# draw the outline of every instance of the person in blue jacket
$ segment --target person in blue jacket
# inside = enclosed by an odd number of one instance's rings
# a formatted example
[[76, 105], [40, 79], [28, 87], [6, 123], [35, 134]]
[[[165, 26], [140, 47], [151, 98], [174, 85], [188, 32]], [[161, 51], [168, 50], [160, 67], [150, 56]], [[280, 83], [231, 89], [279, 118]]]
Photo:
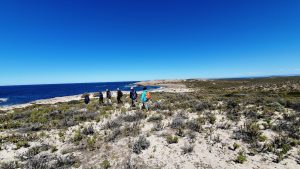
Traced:
[[146, 109], [148, 112], [148, 108], [147, 101], [148, 101], [147, 97], [147, 93], [148, 91], [146, 86], [145, 88], [144, 86], [143, 91], [141, 95], [141, 101], [143, 105], [142, 104], [142, 109]]

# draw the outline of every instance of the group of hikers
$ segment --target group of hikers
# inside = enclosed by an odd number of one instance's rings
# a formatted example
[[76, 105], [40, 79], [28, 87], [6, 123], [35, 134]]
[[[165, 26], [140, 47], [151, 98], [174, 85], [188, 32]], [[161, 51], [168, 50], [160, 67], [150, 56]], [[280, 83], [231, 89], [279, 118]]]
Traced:
[[[141, 93], [140, 99], [142, 103], [142, 109], [144, 109], [148, 110], [148, 107], [147, 103], [150, 99], [151, 97], [149, 92], [147, 89], [147, 87], [144, 87], [143, 90], [142, 95]], [[132, 86], [130, 89], [130, 91], [131, 107], [136, 107], [136, 104], [135, 104], [138, 97], [138, 95], [136, 91]], [[106, 103], [107, 105], [111, 105], [112, 103], [111, 99], [112, 97], [111, 91], [108, 89], [106, 89]], [[117, 89], [117, 103], [119, 104], [123, 103], [122, 99], [123, 95], [123, 93], [118, 87]], [[104, 96], [102, 92], [99, 92], [99, 102], [100, 104], [104, 104]], [[84, 98], [84, 100], [85, 104], [89, 104], [90, 100], [89, 95], [85, 95]]]

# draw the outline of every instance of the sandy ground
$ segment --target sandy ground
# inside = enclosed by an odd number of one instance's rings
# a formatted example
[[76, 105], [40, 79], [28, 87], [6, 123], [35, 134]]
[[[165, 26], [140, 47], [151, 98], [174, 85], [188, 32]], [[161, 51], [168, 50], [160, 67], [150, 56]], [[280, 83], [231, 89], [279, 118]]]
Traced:
[[186, 86], [180, 82], [185, 81], [183, 80], [153, 80], [151, 81], [147, 81], [137, 82], [136, 85], [145, 86], [159, 86], [169, 88], [186, 88]]
[[[202, 168], [211, 169], [271, 169], [275, 168], [280, 169], [296, 169], [300, 167], [293, 158], [288, 158], [279, 163], [275, 163], [271, 161], [275, 156], [271, 154], [258, 154], [254, 156], [247, 156], [247, 161], [243, 164], [234, 163], [234, 160], [239, 150], [240, 150], [246, 147], [240, 141], [241, 147], [235, 151], [227, 148], [237, 141], [231, 138], [232, 133], [238, 126], [228, 130], [214, 128], [214, 129], [208, 138], [205, 133], [195, 133], [195, 138], [191, 140], [187, 137], [180, 137], [178, 143], [174, 144], [168, 144], [166, 141], [165, 136], [169, 134], [175, 135], [174, 130], [169, 129], [168, 125], [172, 121], [173, 117], [169, 117], [162, 121], [165, 127], [162, 131], [153, 132], [151, 130], [154, 124], [145, 120], [140, 123], [144, 124], [141, 130], [142, 130], [142, 135], [147, 135], [147, 133], [152, 133], [147, 138], [151, 146], [140, 154], [134, 154], [128, 145], [138, 138], [123, 138], [102, 146], [99, 150], [91, 151], [81, 151], [75, 148], [70, 140], [75, 130], [82, 127], [93, 126], [96, 131], [103, 137], [103, 127], [107, 121], [93, 122], [85, 122], [79, 125], [70, 127], [65, 133], [66, 141], [60, 141], [58, 134], [59, 130], [53, 129], [45, 132], [49, 136], [39, 140], [39, 142], [30, 142], [30, 147], [43, 144], [56, 145], [59, 149], [56, 154], [61, 155], [63, 151], [70, 151], [79, 156], [83, 162], [79, 168], [89, 168], [92, 166], [99, 166], [100, 159], [108, 157], [113, 169], [118, 169], [124, 167], [124, 160], [130, 159], [132, 164], [134, 164], [138, 168], [147, 168], [152, 169], [156, 168], [171, 169], [198, 169]], [[29, 148], [21, 148], [15, 151], [15, 146], [12, 144], [7, 144], [4, 151], [0, 151], [0, 161], [5, 162], [11, 161], [12, 159], [17, 160], [17, 156], [18, 156], [26, 152]], [[191, 145], [194, 147], [192, 152], [184, 155], [181, 148], [187, 145]], [[222, 123], [220, 120], [223, 116], [221, 112], [215, 111], [213, 113], [217, 114], [218, 123]], [[188, 119], [195, 119], [198, 115], [194, 113], [188, 113]], [[116, 112], [109, 120], [113, 119], [120, 115]], [[211, 128], [212, 126], [208, 124], [203, 127], [207, 128]], [[151, 114], [155, 114], [157, 112], [151, 112]], [[294, 155], [296, 150], [292, 150]], [[109, 147], [108, 149], [104, 147]]]

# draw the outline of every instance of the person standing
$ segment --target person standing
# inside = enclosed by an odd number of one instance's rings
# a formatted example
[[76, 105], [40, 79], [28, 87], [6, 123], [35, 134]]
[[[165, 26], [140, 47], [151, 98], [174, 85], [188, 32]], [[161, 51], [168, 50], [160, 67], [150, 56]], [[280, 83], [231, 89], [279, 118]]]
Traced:
[[123, 95], [122, 91], [118, 88], [117, 91], [117, 100], [118, 104], [122, 103], [121, 97], [122, 99]]
[[85, 94], [84, 99], [85, 104], [89, 104], [90, 101], [89, 94]]
[[137, 93], [132, 86], [130, 90], [131, 105], [133, 107], [137, 106], [135, 104], [135, 102], [137, 98]]
[[106, 94], [107, 104], [111, 104], [111, 93], [109, 89], [106, 89]]
[[141, 101], [143, 105], [142, 104], [142, 109], [146, 109], [148, 112], [149, 108], [147, 102], [149, 101], [151, 97], [149, 91], [148, 93], [147, 87], [144, 87], [143, 90], [141, 97]]
[[101, 92], [99, 92], [99, 103], [102, 104], [103, 104], [104, 96], [103, 98], [103, 93]]

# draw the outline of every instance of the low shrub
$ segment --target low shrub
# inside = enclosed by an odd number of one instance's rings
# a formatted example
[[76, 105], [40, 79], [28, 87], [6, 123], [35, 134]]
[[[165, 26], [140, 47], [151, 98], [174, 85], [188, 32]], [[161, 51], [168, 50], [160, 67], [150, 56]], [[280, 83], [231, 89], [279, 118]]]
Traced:
[[129, 124], [125, 125], [123, 129], [122, 130], [122, 135], [126, 137], [130, 136], [134, 137], [140, 134], [140, 131], [141, 129], [138, 123], [132, 123], [134, 124]]
[[200, 132], [202, 129], [202, 125], [198, 122], [200, 121], [195, 120], [191, 120], [186, 122], [186, 127], [189, 129], [193, 131]]
[[251, 122], [246, 122], [243, 127], [241, 127], [239, 131], [236, 132], [236, 138], [238, 139], [242, 139], [244, 141], [252, 143], [250, 142], [256, 142], [261, 135], [262, 132], [260, 131], [259, 126], [256, 122], [250, 121]]
[[163, 128], [163, 124], [160, 122], [158, 122], [154, 124], [152, 128], [152, 131], [161, 131]]
[[109, 161], [108, 160], [104, 160], [101, 164], [101, 168], [106, 169], [110, 168], [111, 166]]
[[80, 129], [77, 129], [74, 134], [73, 139], [72, 138], [73, 143], [77, 143], [78, 144], [83, 138], [83, 136]]
[[241, 115], [243, 114], [240, 113], [238, 109], [228, 109], [226, 114], [227, 118], [231, 120], [231, 121], [235, 121], [236, 122], [240, 121]]
[[149, 117], [147, 121], [148, 122], [155, 122], [160, 121], [164, 118], [163, 117], [162, 115], [153, 115]]
[[146, 114], [143, 112], [135, 112], [135, 113], [127, 115], [125, 115], [121, 117], [123, 121], [124, 120], [126, 122], [130, 122], [139, 121], [145, 118], [146, 118]]
[[183, 154], [187, 154], [193, 152], [194, 146], [190, 144], [186, 144], [182, 147], [181, 148], [183, 152]]
[[96, 141], [94, 137], [89, 137], [88, 136], [87, 141], [86, 145], [87, 143], [87, 149], [91, 151], [95, 149], [95, 145]]
[[206, 102], [197, 101], [194, 106], [194, 109], [197, 111], [202, 111], [208, 109], [212, 107], [212, 105]]
[[207, 117], [210, 124], [215, 124], [216, 120], [216, 116], [213, 114], [208, 114]]
[[236, 143], [233, 144], [233, 149], [234, 151], [240, 147], [240, 145]]
[[95, 133], [94, 130], [93, 126], [89, 125], [91, 126], [89, 126], [85, 128], [84, 128], [82, 133], [85, 135], [93, 135]]
[[247, 162], [247, 159], [245, 155], [244, 151], [240, 151], [238, 154], [238, 155], [235, 160], [236, 163], [240, 163], [243, 164], [246, 160]]
[[0, 163], [0, 169], [14, 169], [19, 168], [19, 164], [18, 161], [9, 161], [11, 162], [6, 162]]
[[175, 117], [172, 121], [170, 125], [171, 128], [175, 129], [184, 128], [184, 119], [181, 117]]
[[25, 147], [26, 148], [31, 146], [29, 145], [28, 141], [24, 140], [21, 140], [17, 142], [16, 145], [17, 146], [16, 149], [18, 149], [22, 147]]
[[239, 104], [234, 100], [229, 100], [227, 103], [227, 109], [235, 109], [239, 107]]
[[259, 135], [261, 136], [258, 136], [258, 140], [259, 142], [263, 142], [267, 140], [267, 136], [263, 135]]
[[119, 136], [122, 134], [121, 130], [118, 128], [115, 129], [105, 137], [105, 141], [108, 142], [113, 141]]
[[43, 145], [33, 147], [29, 149], [23, 154], [20, 156], [22, 160], [25, 160], [30, 159], [37, 155], [38, 154], [43, 151], [46, 151], [50, 149], [50, 146], [46, 144], [41, 144]]
[[196, 138], [196, 134], [195, 133], [190, 131], [190, 132], [187, 133], [187, 137], [190, 142], [194, 142]]
[[274, 149], [274, 151], [277, 151], [277, 154], [287, 154], [289, 150], [291, 150], [293, 146], [292, 147], [293, 142], [288, 137], [282, 136], [278, 136], [276, 137], [275, 137], [271, 144], [272, 144], [272, 145]]
[[62, 156], [44, 155], [40, 156], [36, 156], [28, 160], [24, 167], [24, 168], [33, 169], [39, 169], [58, 168], [70, 168], [76, 164], [79, 164], [79, 160], [77, 160], [75, 156], [71, 154], [72, 155]]
[[143, 150], [147, 149], [150, 145], [150, 142], [143, 136], [141, 136], [137, 139], [139, 140], [136, 140], [132, 148], [133, 148], [133, 152], [137, 154], [140, 154], [142, 151]]
[[105, 129], [113, 129], [118, 128], [122, 126], [122, 122], [120, 118], [116, 118], [116, 119], [109, 121], [105, 124]]
[[67, 104], [72, 105], [76, 105], [82, 103], [78, 100], [70, 100], [72, 101], [67, 102]]
[[169, 144], [178, 143], [178, 137], [170, 135], [169, 134], [166, 138], [167, 143]]
[[51, 153], [57, 152], [56, 151], [58, 150], [56, 146], [51, 146], [51, 151], [50, 149]]

